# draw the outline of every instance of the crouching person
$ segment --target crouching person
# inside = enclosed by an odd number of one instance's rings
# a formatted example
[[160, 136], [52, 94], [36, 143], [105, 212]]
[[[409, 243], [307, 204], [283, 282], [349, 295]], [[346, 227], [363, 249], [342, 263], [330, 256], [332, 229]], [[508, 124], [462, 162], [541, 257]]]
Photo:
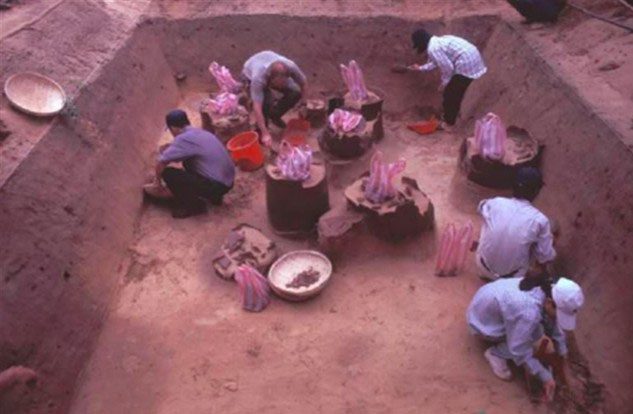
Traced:
[[[202, 129], [192, 127], [185, 112], [178, 109], [168, 113], [166, 117], [166, 124], [174, 138], [173, 142], [162, 147], [155, 168], [155, 182], [144, 187], [145, 193], [152, 198], [159, 199], [168, 199], [172, 201], [172, 216], [176, 218], [184, 218], [206, 212], [206, 199], [214, 205], [222, 205], [223, 196], [233, 187], [235, 172], [235, 167], [226, 149], [217, 137], [211, 133]], [[184, 169], [169, 167], [169, 163], [182, 162]]]
[[503, 277], [522, 277], [526, 275], [532, 263], [535, 263], [541, 272], [546, 270], [552, 274], [551, 264], [556, 257], [554, 245], [554, 236], [551, 222], [542, 212], [532, 205], [543, 185], [541, 173], [535, 167], [523, 167], [517, 171], [513, 188], [513, 198], [500, 197], [484, 200], [480, 203], [478, 210], [483, 220], [482, 228], [477, 250], [476, 260], [483, 279], [494, 280]]
[[507, 362], [512, 361], [518, 366], [522, 366], [530, 374], [539, 378], [543, 385], [545, 396], [549, 402], [553, 399], [556, 387], [556, 383], [550, 371], [534, 356], [533, 345], [542, 338], [544, 334], [553, 340], [557, 353], [564, 358], [567, 353], [566, 339], [563, 330], [570, 331], [575, 328], [576, 314], [584, 301], [582, 290], [576, 283], [564, 277], [555, 280], [542, 276], [537, 277], [501, 279], [483, 286], [477, 291], [467, 311], [467, 320], [471, 334], [495, 345], [487, 349], [484, 354], [495, 375], [504, 380], [510, 380], [512, 375]]

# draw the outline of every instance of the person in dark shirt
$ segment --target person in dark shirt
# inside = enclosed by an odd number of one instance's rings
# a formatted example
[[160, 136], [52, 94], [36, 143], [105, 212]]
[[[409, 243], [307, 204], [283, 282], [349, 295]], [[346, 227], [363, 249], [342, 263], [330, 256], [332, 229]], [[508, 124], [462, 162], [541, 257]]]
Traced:
[[566, 4], [566, 0], [507, 0], [509, 4], [519, 12], [526, 19], [526, 23], [539, 22], [555, 22]]
[[[224, 146], [216, 136], [209, 132], [202, 129], [192, 127], [185, 112], [177, 109], [168, 113], [166, 117], [167, 126], [174, 138], [173, 142], [161, 147], [155, 170], [155, 183], [144, 187], [145, 193], [154, 198], [161, 199], [172, 199], [173, 203], [172, 215], [176, 218], [183, 218], [206, 212], [205, 198], [215, 205], [220, 205], [224, 196], [233, 186], [235, 175], [235, 166]], [[183, 169], [168, 166], [174, 162], [182, 162]], [[162, 185], [161, 178], [167, 186]]]

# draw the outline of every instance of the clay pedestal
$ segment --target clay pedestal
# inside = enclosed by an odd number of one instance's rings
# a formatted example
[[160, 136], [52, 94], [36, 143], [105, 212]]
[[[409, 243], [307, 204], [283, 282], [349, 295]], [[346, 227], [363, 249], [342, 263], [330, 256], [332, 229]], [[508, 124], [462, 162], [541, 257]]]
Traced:
[[329, 196], [326, 175], [324, 166], [313, 164], [311, 168], [311, 173], [309, 178], [303, 182], [288, 180], [282, 176], [274, 165], [266, 165], [266, 200], [269, 220], [276, 232], [282, 235], [295, 236], [303, 235], [313, 231], [320, 216], [329, 209]]
[[325, 102], [322, 100], [314, 99], [316, 100], [308, 100], [305, 106], [301, 108], [301, 113], [303, 118], [309, 122], [312, 129], [318, 129], [324, 126], [327, 120], [327, 110]]
[[367, 100], [359, 101], [353, 100], [349, 94], [346, 94], [343, 101], [343, 106], [360, 112], [365, 120], [369, 122], [373, 122], [371, 133], [373, 140], [378, 141], [384, 137], [383, 117], [382, 114], [383, 99], [371, 92], [369, 92], [369, 96]]
[[342, 206], [344, 207], [334, 208], [320, 217], [317, 227], [318, 235], [318, 242], [320, 250], [333, 260], [337, 257], [344, 251], [346, 245], [354, 242], [351, 239], [352, 229], [364, 220], [365, 216], [362, 212]]
[[375, 121], [368, 122], [363, 120], [356, 130], [343, 134], [338, 134], [328, 126], [323, 131], [318, 138], [318, 142], [321, 149], [325, 152], [332, 155], [337, 158], [344, 159], [350, 159], [359, 157], [367, 151], [372, 145], [374, 141], [372, 134]]
[[248, 113], [245, 108], [240, 106], [238, 112], [232, 115], [221, 115], [204, 111], [200, 112], [202, 123], [202, 128], [213, 133], [225, 144], [234, 136], [242, 132], [250, 131], [250, 121]]
[[352, 207], [365, 214], [367, 226], [372, 233], [382, 239], [390, 241], [398, 241], [419, 234], [424, 231], [434, 229], [434, 210], [431, 201], [419, 188], [415, 180], [402, 176], [401, 183], [397, 186], [398, 192], [395, 197], [380, 204], [376, 204], [366, 199], [364, 195], [364, 187], [367, 177], [363, 176], [345, 190], [345, 196]]
[[474, 137], [469, 138], [464, 141], [460, 150], [460, 162], [462, 169], [466, 172], [468, 179], [480, 185], [492, 188], [511, 188], [517, 170], [524, 166], [539, 166], [543, 147], [524, 130], [510, 125], [507, 129], [508, 140], [506, 140], [505, 155], [502, 160], [487, 160], [479, 154], [475, 154], [474, 147]]

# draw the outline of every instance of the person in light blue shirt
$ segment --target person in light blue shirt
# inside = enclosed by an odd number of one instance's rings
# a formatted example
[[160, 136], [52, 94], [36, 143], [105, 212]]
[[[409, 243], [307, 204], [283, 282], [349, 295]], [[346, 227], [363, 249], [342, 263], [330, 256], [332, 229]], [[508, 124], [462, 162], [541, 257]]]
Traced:
[[576, 313], [584, 301], [582, 290], [576, 283], [566, 278], [560, 278], [555, 281], [543, 276], [526, 278], [504, 278], [482, 286], [476, 293], [467, 311], [467, 320], [471, 334], [495, 344], [483, 353], [494, 373], [501, 379], [510, 380], [512, 376], [506, 361], [511, 360], [518, 366], [523, 366], [530, 374], [535, 375], [542, 381], [547, 399], [552, 400], [556, 385], [552, 374], [533, 356], [533, 345], [545, 334], [553, 339], [558, 354], [565, 358], [567, 351], [565, 336], [562, 330], [574, 330]]

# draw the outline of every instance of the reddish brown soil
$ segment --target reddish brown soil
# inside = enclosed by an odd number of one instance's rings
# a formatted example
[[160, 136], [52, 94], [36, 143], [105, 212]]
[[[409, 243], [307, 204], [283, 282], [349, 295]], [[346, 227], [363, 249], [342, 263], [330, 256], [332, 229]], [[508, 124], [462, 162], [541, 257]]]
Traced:
[[[592, 405], [591, 411], [628, 412], [633, 404], [629, 389], [633, 371], [630, 290], [633, 178], [631, 35], [568, 10], [556, 26], [521, 26], [519, 17], [500, 0], [346, 2], [334, 0], [277, 1], [25, 0], [9, 11], [0, 13], [0, 81], [19, 70], [38, 70], [59, 80], [72, 98], [71, 112], [54, 119], [36, 120], [12, 110], [4, 97], [0, 101], [0, 119], [10, 133], [0, 143], [0, 370], [14, 363], [33, 366], [43, 379], [36, 390], [18, 388], [0, 402], [0, 412], [66, 413], [281, 412], [422, 412], [508, 413], [585, 410], [599, 382], [606, 384], [606, 405]], [[476, 117], [491, 109], [548, 145], [544, 159], [547, 187], [536, 204], [562, 223], [560, 267], [589, 289], [577, 336], [579, 350], [594, 373], [575, 367], [573, 402], [531, 406], [522, 381], [504, 383], [495, 379], [482, 357], [483, 347], [467, 335], [463, 312], [479, 283], [472, 263], [459, 278], [441, 279], [433, 277], [434, 233], [397, 246], [384, 244], [361, 231], [335, 265], [335, 275], [320, 297], [299, 305], [276, 300], [257, 316], [240, 310], [236, 285], [215, 277], [210, 260], [230, 229], [240, 222], [248, 222], [274, 235], [266, 220], [263, 171], [241, 174], [225, 205], [201, 217], [175, 222], [166, 210], [141, 204], [140, 190], [162, 130], [162, 113], [180, 104], [197, 120], [196, 102], [212, 85], [205, 68], [215, 58], [236, 70], [250, 52], [269, 47], [278, 49], [308, 68], [314, 94], [333, 92], [342, 86], [334, 64], [357, 57], [369, 80], [385, 97], [386, 139], [379, 145], [388, 157], [406, 156], [407, 171], [434, 202], [438, 226], [468, 219], [478, 222], [474, 209], [480, 199], [499, 193], [470, 184], [456, 169], [457, 149]], [[392, 63], [415, 61], [408, 44], [408, 33], [417, 23], [411, 19], [430, 19], [433, 30], [467, 35], [483, 47], [491, 70], [486, 78], [474, 84], [464, 104], [462, 130], [422, 138], [403, 127], [426, 105], [439, 104], [434, 78], [398, 77], [389, 72]], [[367, 167], [367, 156], [355, 163], [332, 167], [329, 179], [332, 204], [343, 204], [342, 190]], [[613, 0], [583, 1], [594, 10], [631, 24], [632, 14]], [[292, 241], [273, 237], [283, 250], [314, 247], [314, 240]], [[499, 12], [510, 24], [489, 18], [459, 20], [465, 16]], [[280, 13], [276, 16], [211, 19], [214, 15]], [[370, 20], [332, 20], [377, 15], [403, 16]], [[178, 90], [172, 74], [187, 73]], [[298, 20], [290, 16], [328, 16]]]

